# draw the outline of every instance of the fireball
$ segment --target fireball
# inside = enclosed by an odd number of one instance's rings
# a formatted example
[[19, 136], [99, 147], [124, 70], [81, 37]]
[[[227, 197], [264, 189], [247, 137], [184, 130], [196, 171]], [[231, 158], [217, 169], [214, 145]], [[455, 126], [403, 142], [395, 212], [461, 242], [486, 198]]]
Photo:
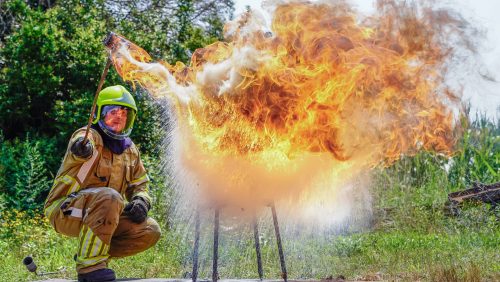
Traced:
[[320, 203], [332, 203], [339, 197], [340, 189], [361, 174], [376, 166], [387, 166], [406, 155], [412, 155], [422, 150], [452, 155], [460, 130], [456, 122], [460, 112], [460, 93], [447, 86], [446, 80], [464, 23], [444, 10], [437, 11], [424, 7], [398, 5], [391, 1], [378, 1], [378, 14], [361, 19], [346, 3], [320, 3], [298, 2], [275, 5], [269, 32], [258, 15], [249, 12], [225, 26], [226, 41], [214, 43], [194, 52], [189, 65], [161, 62], [153, 63], [146, 51], [118, 36], [110, 48], [113, 63], [124, 80], [144, 88], [156, 99], [168, 99], [173, 106], [176, 119], [171, 157], [176, 165], [179, 180], [185, 185], [196, 187], [205, 197], [218, 202], [244, 206], [281, 200], [305, 211]]

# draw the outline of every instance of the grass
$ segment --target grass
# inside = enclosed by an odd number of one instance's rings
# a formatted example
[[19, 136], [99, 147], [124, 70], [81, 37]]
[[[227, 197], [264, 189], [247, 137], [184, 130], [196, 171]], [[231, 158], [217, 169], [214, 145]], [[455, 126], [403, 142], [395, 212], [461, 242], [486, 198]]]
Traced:
[[[46, 278], [58, 278], [75, 279], [75, 265], [72, 258], [77, 248], [77, 240], [60, 235], [55, 232], [45, 218], [33, 217], [21, 212], [2, 213], [0, 220], [0, 251], [3, 255], [2, 262], [4, 271], [0, 271], [0, 281], [26, 281], [37, 280], [35, 275], [28, 272], [22, 263], [22, 259], [26, 256], [31, 255], [38, 267], [38, 273], [60, 271], [62, 273], [46, 276]], [[179, 244], [172, 241], [177, 237], [165, 235], [156, 246], [136, 256], [120, 260], [112, 260], [111, 265], [121, 276], [132, 277], [174, 277], [181, 269], [179, 262]]]
[[[389, 231], [381, 231], [343, 236], [333, 236], [326, 238], [313, 238], [297, 240], [286, 240], [284, 245], [289, 273], [289, 277], [308, 279], [342, 275], [350, 279], [362, 279], [368, 277], [376, 277], [392, 280], [415, 281], [416, 278], [427, 281], [498, 281], [500, 270], [500, 259], [498, 251], [500, 247], [500, 230], [492, 231], [488, 230], [461, 232], [455, 234], [443, 233], [428, 233]], [[74, 279], [72, 256], [76, 240], [65, 240], [49, 231], [49, 235], [57, 246], [49, 247], [41, 245], [24, 243], [20, 249], [2, 245], [2, 250], [10, 250], [4, 253], [4, 270], [0, 275], [0, 281], [27, 281], [34, 278], [24, 268], [20, 261], [27, 254], [35, 254], [35, 260], [42, 271], [52, 271], [66, 266], [66, 273], [49, 277]], [[188, 257], [184, 254], [176, 255], [174, 247], [168, 245], [164, 236], [162, 240], [155, 248], [133, 257], [112, 261], [111, 266], [123, 277], [182, 277], [191, 270]], [[226, 278], [255, 278], [257, 275], [253, 245], [249, 244], [243, 248], [235, 244], [224, 244], [225, 248], [220, 251], [220, 276]], [[272, 240], [262, 250], [265, 278], [278, 278], [280, 272], [276, 248]], [[205, 252], [200, 256], [201, 270], [200, 277], [210, 277], [210, 252]], [[454, 280], [441, 280], [443, 276], [458, 277]], [[467, 276], [473, 276], [480, 280], [463, 280]]]
[[[346, 279], [404, 281], [500, 281], [500, 207], [472, 203], [463, 207], [459, 216], [447, 216], [444, 206], [448, 193], [470, 186], [474, 181], [489, 183], [500, 181], [500, 124], [479, 119], [466, 131], [458, 152], [451, 160], [442, 156], [424, 153], [404, 158], [389, 168], [373, 172], [374, 213], [372, 226], [364, 232], [325, 235], [315, 234], [291, 236], [284, 236], [284, 246], [288, 271], [291, 278], [318, 279], [343, 275]], [[44, 219], [13, 211], [9, 212], [4, 211], [0, 216], [0, 251], [3, 255], [0, 281], [29, 281], [37, 278], [25, 270], [21, 262], [24, 256], [32, 254], [41, 271], [52, 271], [65, 268], [66, 272], [50, 276], [50, 278], [75, 278], [73, 256], [77, 240], [70, 240], [55, 233]], [[122, 277], [189, 277], [191, 269], [192, 228], [188, 233], [167, 228], [167, 223], [160, 220], [164, 231], [162, 238], [154, 248], [133, 257], [112, 261], [110, 266]], [[244, 232], [221, 232], [220, 245], [219, 273], [221, 278], [257, 278], [257, 273], [252, 231]], [[280, 267], [273, 231], [270, 220], [263, 220], [261, 226], [261, 244], [265, 278], [280, 278]], [[203, 232], [200, 257], [200, 277], [211, 278], [211, 229], [207, 226]], [[156, 213], [165, 214], [159, 207]]]

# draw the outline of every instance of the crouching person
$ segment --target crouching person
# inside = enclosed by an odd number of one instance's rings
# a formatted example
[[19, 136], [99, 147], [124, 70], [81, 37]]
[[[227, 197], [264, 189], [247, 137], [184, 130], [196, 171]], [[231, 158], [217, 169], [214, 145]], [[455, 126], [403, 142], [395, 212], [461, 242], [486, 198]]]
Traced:
[[160, 236], [160, 228], [156, 221], [147, 216], [151, 203], [147, 186], [149, 180], [142, 162], [137, 148], [129, 137], [137, 111], [135, 102], [131, 94], [121, 85], [104, 88], [98, 95], [97, 110], [88, 138], [88, 142], [84, 142], [85, 128], [78, 129], [72, 136], [62, 163], [45, 204], [44, 212], [56, 231], [68, 236], [78, 237], [79, 242], [75, 257], [79, 281], [91, 282], [102, 281], [112, 281], [116, 280], [114, 271], [107, 268], [108, 259], [130, 256], [143, 251], [155, 245]]

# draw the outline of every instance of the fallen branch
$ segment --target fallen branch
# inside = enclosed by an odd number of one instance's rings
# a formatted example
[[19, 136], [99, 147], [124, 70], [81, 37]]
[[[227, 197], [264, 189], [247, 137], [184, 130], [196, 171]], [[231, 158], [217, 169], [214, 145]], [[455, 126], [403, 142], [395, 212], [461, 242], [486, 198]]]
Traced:
[[474, 183], [472, 188], [460, 191], [455, 192], [448, 194], [448, 200], [445, 205], [448, 210], [454, 215], [458, 215], [458, 208], [463, 205], [464, 202], [473, 201], [478, 202], [489, 203], [495, 207], [500, 201], [500, 182], [488, 185], [480, 183]]

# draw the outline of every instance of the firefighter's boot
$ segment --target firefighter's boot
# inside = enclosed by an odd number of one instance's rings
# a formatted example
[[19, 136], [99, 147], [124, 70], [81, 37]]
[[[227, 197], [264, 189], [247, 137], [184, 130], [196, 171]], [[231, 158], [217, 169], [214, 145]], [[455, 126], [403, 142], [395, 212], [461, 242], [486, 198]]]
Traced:
[[78, 274], [78, 282], [102, 282], [115, 281], [116, 277], [114, 271], [110, 269], [104, 268], [103, 269], [99, 269], [88, 273], [82, 274]]

